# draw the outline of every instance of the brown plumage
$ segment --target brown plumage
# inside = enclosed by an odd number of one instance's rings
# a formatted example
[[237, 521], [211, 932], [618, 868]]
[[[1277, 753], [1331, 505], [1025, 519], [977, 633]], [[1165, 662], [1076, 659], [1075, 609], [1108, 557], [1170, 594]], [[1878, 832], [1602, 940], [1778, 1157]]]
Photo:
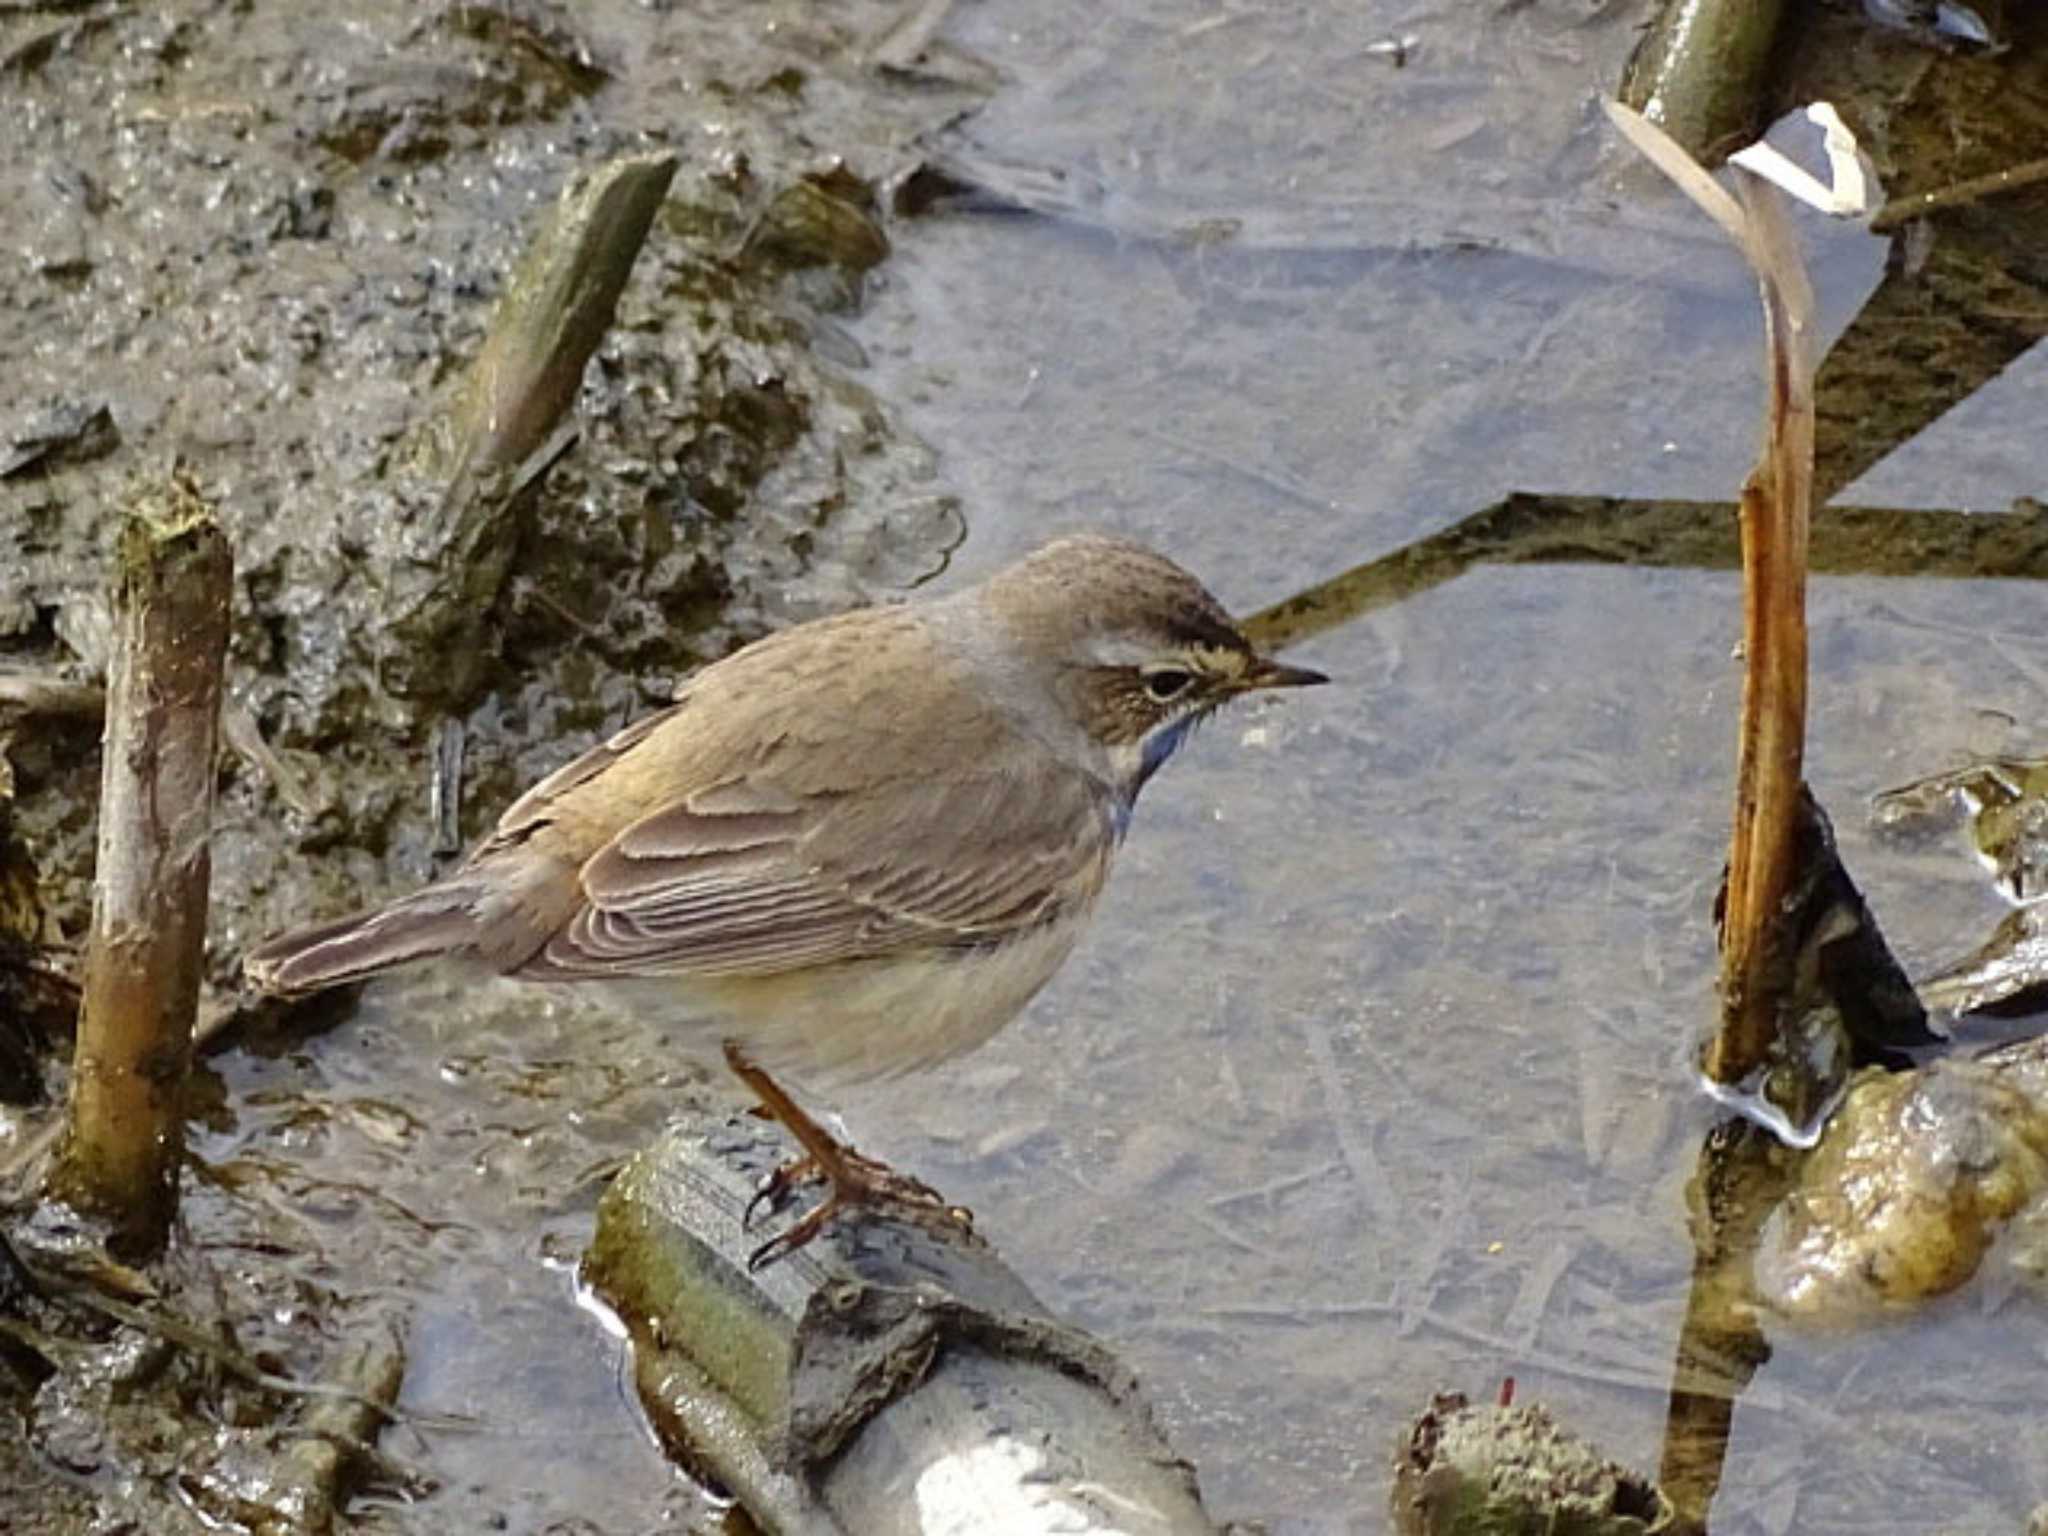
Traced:
[[736, 1066], [846, 1077], [925, 1065], [980, 1042], [1020, 1009], [1066, 958], [1102, 888], [1137, 791], [1196, 718], [1243, 691], [1321, 679], [1256, 657], [1213, 596], [1165, 558], [1124, 541], [1084, 536], [1059, 541], [962, 592], [912, 605], [865, 609], [781, 631], [695, 674], [668, 709], [635, 723], [533, 787], [447, 880], [376, 910], [270, 940], [244, 960], [249, 980], [266, 991], [298, 994], [441, 956], [528, 981], [609, 984], [690, 1024], [705, 1053], [723, 1047]]

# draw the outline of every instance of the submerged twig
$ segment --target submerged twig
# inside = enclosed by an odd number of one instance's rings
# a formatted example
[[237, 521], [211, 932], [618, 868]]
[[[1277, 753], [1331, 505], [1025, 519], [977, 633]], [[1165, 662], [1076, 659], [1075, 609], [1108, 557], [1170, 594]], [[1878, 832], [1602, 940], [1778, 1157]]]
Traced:
[[1386, 1226], [1401, 1221], [1400, 1207], [1391, 1182], [1368, 1141], [1357, 1134], [1351, 1106], [1343, 1087], [1329, 1030], [1315, 1019], [1304, 1024], [1309, 1053], [1322, 1093], [1323, 1107], [1345, 1167], [1360, 1189], [1375, 1219]]
[[110, 667], [93, 919], [87, 946], [68, 1139], [55, 1177], [58, 1193], [111, 1219], [125, 1239], [147, 1248], [160, 1243], [171, 1221], [183, 1144], [182, 1083], [189, 1064], [206, 926], [211, 817], [232, 570], [227, 540], [191, 481], [177, 473], [164, 493], [139, 506], [120, 536], [115, 602], [117, 636]]
[[1671, 1370], [1658, 1478], [1691, 1529], [1704, 1531], [1710, 1505], [1720, 1485], [1737, 1403], [1749, 1410], [1758, 1406], [1757, 1372], [1771, 1355], [1749, 1279], [1763, 1224], [1785, 1187], [1787, 1163], [1781, 1146], [1752, 1123], [1731, 1119], [1708, 1133], [1686, 1192], [1695, 1265]]
[[[1270, 605], [1246, 619], [1243, 630], [1262, 649], [1281, 649], [1449, 582], [1477, 567], [1495, 565], [1576, 564], [1705, 570], [1739, 568], [1741, 557], [1735, 503], [1561, 495], [1515, 492], [1450, 526]], [[1816, 573], [1887, 577], [2048, 580], [2048, 507], [2024, 500], [2008, 514], [1834, 505], [1810, 529], [1809, 570]]]
[[937, 38], [953, 8], [954, 0], [911, 0], [866, 50], [870, 61], [881, 70], [906, 73], [915, 69]]
[[118, 1322], [163, 1340], [196, 1357], [203, 1358], [243, 1384], [288, 1397], [329, 1400], [350, 1405], [380, 1420], [400, 1417], [393, 1405], [345, 1383], [300, 1380], [266, 1369], [249, 1356], [208, 1333], [204, 1328], [165, 1309], [135, 1305], [87, 1291], [74, 1291], [67, 1298]]
[[1964, 180], [1931, 191], [1912, 194], [1886, 203], [1873, 217], [1869, 225], [1873, 233], [1886, 234], [1909, 222], [1941, 212], [1970, 206], [1997, 196], [2048, 181], [2048, 158], [2041, 158]]

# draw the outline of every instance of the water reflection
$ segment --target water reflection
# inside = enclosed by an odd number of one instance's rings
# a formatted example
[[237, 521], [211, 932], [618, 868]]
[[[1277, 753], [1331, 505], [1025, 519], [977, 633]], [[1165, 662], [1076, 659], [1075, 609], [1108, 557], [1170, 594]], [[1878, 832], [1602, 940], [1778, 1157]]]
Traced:
[[[1536, 236], [1509, 211], [1527, 164], [1506, 156], [1485, 213], [1452, 192], [1421, 223], [1412, 266], [1380, 260], [1374, 227], [1339, 256], [1362, 202], [1232, 208], [1168, 155], [1089, 170], [1086, 200], [1012, 176], [1008, 196], [1067, 231], [1009, 228], [1000, 245], [943, 220], [919, 254], [925, 315], [1026, 318], [1011, 349], [939, 343], [955, 377], [925, 405], [926, 431], [995, 421], [1005, 446], [951, 462], [984, 507], [1022, 498], [1022, 509], [982, 522], [969, 564], [1065, 515], [1094, 516], [1243, 566], [1229, 596], [1272, 589], [1275, 570], [1346, 566], [1363, 545], [1392, 550], [1258, 612], [1261, 643], [1306, 645], [1333, 674], [1362, 679], [1354, 719], [1271, 737], [1285, 757], [1220, 765], [1133, 833], [1140, 882], [1089, 981], [1065, 990], [1034, 1054], [998, 1045], [968, 1094], [998, 1115], [1033, 1089], [1113, 1117], [1135, 1104], [1167, 1130], [1098, 1129], [1083, 1155], [1047, 1145], [1025, 1104], [997, 1120], [909, 1110], [957, 1159], [948, 1190], [1007, 1213], [1011, 1233], [1073, 1242], [1073, 1200], [1172, 1208], [1224, 1198], [1199, 1277], [1172, 1270], [1164, 1239], [1081, 1237], [1062, 1284], [1078, 1313], [1154, 1351], [1225, 1508], [1303, 1510], [1316, 1529], [1346, 1529], [1331, 1493], [1356, 1449], [1313, 1426], [1279, 1450], [1242, 1433], [1276, 1399], [1301, 1423], [1339, 1401], [1370, 1421], [1444, 1383], [1521, 1368], [1625, 1447], [1645, 1422], [1586, 1382], [1671, 1397], [1665, 1472], [1704, 1511], [1745, 1401], [1719, 1527], [1786, 1529], [1807, 1500], [1860, 1477], [1856, 1508], [1908, 1523], [1972, 1507], [1957, 1477], [1888, 1465], [1832, 1394], [1845, 1368], [1888, 1384], [1870, 1413], [1903, 1428], [1928, 1370], [1971, 1349], [1967, 1338], [1780, 1346], [1772, 1381], [1751, 1382], [1768, 1353], [1754, 1310], [1727, 1305], [1782, 1170], [1742, 1171], [1752, 1134], [1668, 1099], [1704, 988], [1705, 922], [1723, 817], [1730, 585], [1680, 574], [1735, 569], [1732, 493], [1753, 437], [1754, 393], [1731, 415], [1718, 402], [1753, 376], [1754, 316], [1743, 293], [1705, 319], [1686, 296], [1645, 322], [1642, 288], [1601, 289], [1583, 326], [1568, 282], [1545, 288], [1511, 260], [1575, 217], [1559, 247], [1636, 269], [1655, 294], [1685, 283], [1575, 200]], [[2030, 635], [2048, 553], [2031, 441], [1978, 456], [2022, 471], [1964, 485], [1942, 449], [1896, 451], [2005, 371], [2045, 332], [2040, 197], [2023, 186], [1912, 218], [1913, 198], [2040, 157], [2048, 139], [2009, 118], [1980, 147], [1949, 107], [2039, 94], [2037, 21], [1992, 86], [1949, 61], [1863, 44], [1853, 14], [1829, 13], [1798, 43], [1806, 95], [1855, 100], [1844, 71], [1859, 56], [1904, 110], [1866, 129], [1893, 197], [1883, 275], [1821, 371], [1818, 493], [1893, 485], [1814, 518], [1817, 777], [1879, 912], [1916, 963], [1979, 909], [1959, 881], [1913, 886], [1847, 807], [1981, 732], [1984, 709], [2033, 700], [2030, 654], [1994, 658], [1969, 641], [1980, 626]], [[1076, 289], [1121, 291], [1133, 317], [1122, 359], [1041, 306], [971, 276], [975, 252], [1040, 253]], [[1021, 160], [1076, 133], [1011, 95], [971, 130], [986, 153]], [[1665, 495], [1633, 434], [1656, 421], [1675, 461], [1720, 442], [1719, 466]], [[1251, 339], [1280, 316], [1319, 326], [1353, 368]], [[1697, 1251], [1680, 1264], [1666, 1241], [1685, 1168], [1696, 1160]], [[2029, 438], [2038, 358], [2005, 379], [1997, 420]], [[1147, 957], [1165, 934], [1223, 973], [1204, 993]], [[1152, 1071], [1124, 1071], [1125, 1031], [1155, 1012], [1172, 1020]], [[1162, 430], [1121, 407], [1166, 388], [1185, 418]], [[1340, 234], [1271, 256], [1285, 212]], [[1414, 153], [1385, 169], [1385, 209], [1431, 165]], [[1227, 212], [1240, 247], [1172, 240]], [[1490, 215], [1488, 261], [1446, 233]], [[1687, 1313], [1676, 1376], [1642, 1346], [1669, 1337]], [[1126, 78], [1093, 53], [1051, 79]], [[1241, 811], [1242, 780], [1271, 788], [1283, 812]], [[1074, 231], [1109, 228], [1136, 246], [1121, 259]], [[1127, 1019], [1105, 1000], [1138, 989], [1155, 1005]], [[1963, 1404], [1955, 1433], [2000, 1434]], [[1192, 867], [1206, 901], [1165, 894]], [[1500, 493], [1500, 477], [1568, 493]], [[1234, 390], [1202, 390], [1202, 368], [1227, 374]], [[1977, 1391], [2017, 1391], [2020, 1366]], [[1199, 52], [1166, 47], [1166, 73]]]

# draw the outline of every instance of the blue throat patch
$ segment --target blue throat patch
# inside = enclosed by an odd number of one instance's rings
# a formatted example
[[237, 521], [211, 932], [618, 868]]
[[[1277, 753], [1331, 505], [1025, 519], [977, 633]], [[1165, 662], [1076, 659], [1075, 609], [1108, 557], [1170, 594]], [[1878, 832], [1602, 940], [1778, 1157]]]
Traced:
[[1135, 775], [1116, 797], [1113, 812], [1116, 835], [1120, 842], [1127, 832], [1138, 794], [1148, 780], [1176, 752], [1203, 717], [1200, 713], [1186, 716], [1158, 729], [1143, 741], [1139, 763]]
[[1198, 721], [1198, 715], [1187, 715], [1157, 730], [1144, 740], [1138, 769], [1128, 793], [1132, 802], [1149, 778], [1180, 748]]

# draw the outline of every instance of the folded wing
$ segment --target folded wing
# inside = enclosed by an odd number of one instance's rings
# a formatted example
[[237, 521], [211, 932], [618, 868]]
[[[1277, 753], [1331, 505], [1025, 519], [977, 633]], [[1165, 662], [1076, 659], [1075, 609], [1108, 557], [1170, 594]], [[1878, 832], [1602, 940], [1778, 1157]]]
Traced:
[[997, 942], [1091, 905], [1105, 881], [1116, 835], [1107, 788], [1089, 776], [1026, 755], [1007, 758], [1004, 770], [953, 768], [862, 789], [858, 796], [787, 792], [767, 772], [738, 778], [693, 793], [634, 822], [586, 861], [581, 870], [582, 904], [521, 971], [539, 978], [767, 974], [926, 946], [966, 946]]

